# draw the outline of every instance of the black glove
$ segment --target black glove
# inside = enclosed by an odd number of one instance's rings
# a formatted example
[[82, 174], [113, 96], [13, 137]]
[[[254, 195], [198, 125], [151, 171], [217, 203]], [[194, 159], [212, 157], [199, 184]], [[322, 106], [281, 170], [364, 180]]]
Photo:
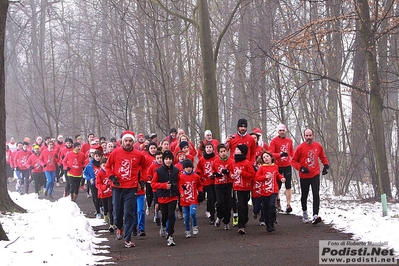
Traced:
[[218, 177], [216, 178], [220, 177], [223, 177], [223, 175], [217, 172], [214, 172], [213, 175], [213, 177]]
[[184, 191], [188, 188], [185, 187], [187, 186], [183, 184], [182, 186], [181, 186]]
[[35, 168], [32, 166], [30, 166], [30, 170], [33, 170]]
[[309, 169], [303, 166], [300, 168], [300, 172], [303, 173], [309, 173], [310, 172]]
[[288, 157], [288, 153], [286, 152], [282, 152], [280, 155], [280, 157]]
[[114, 186], [118, 186], [116, 187], [120, 186], [120, 183], [118, 181], [117, 177], [113, 175], [112, 175], [108, 178], [113, 182]]
[[43, 168], [46, 168], [47, 165], [45, 164], [43, 164]]
[[222, 174], [227, 175], [230, 173], [228, 169], [223, 169], [222, 172]]
[[204, 201], [205, 197], [204, 193], [202, 192], [198, 192], [198, 202], [200, 203]]
[[72, 169], [69, 167], [67, 167], [66, 170], [68, 172]]
[[141, 180], [138, 181], [141, 191], [142, 190], [143, 190], [145, 186], [145, 182]]
[[322, 171], [322, 175], [324, 175], [328, 174], [329, 166], [328, 164], [325, 164]]

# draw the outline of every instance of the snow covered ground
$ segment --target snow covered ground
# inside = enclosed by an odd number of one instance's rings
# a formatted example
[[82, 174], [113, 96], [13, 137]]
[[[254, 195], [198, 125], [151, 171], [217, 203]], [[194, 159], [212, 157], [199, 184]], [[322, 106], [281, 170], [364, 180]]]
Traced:
[[[91, 265], [98, 264], [107, 259], [107, 251], [98, 244], [108, 240], [95, 235], [92, 227], [103, 223], [103, 219], [89, 219], [84, 216], [77, 205], [73, 203], [67, 198], [62, 198], [54, 202], [37, 198], [33, 193], [22, 196], [15, 192], [10, 192], [11, 198], [29, 212], [25, 214], [0, 215], [0, 221], [10, 240], [10, 241], [0, 241], [0, 257], [3, 265]], [[321, 191], [321, 206], [319, 214], [322, 218], [324, 223], [329, 224], [344, 232], [353, 234], [354, 240], [378, 242], [387, 242], [387, 247], [394, 248], [398, 258], [399, 244], [399, 235], [396, 231], [399, 227], [399, 204], [388, 204], [388, 216], [383, 217], [381, 203], [363, 203], [350, 197], [334, 197], [327, 181], [323, 181]], [[293, 214], [301, 216], [302, 212], [300, 206], [300, 194], [293, 194]], [[312, 204], [310, 199], [308, 207], [310, 213]], [[284, 196], [281, 202], [285, 202]]]
[[27, 213], [23, 214], [16, 213], [12, 215], [0, 215], [0, 221], [10, 240], [9, 242], [5, 241], [0, 241], [0, 254], [2, 265], [93, 265], [99, 260], [106, 258], [103, 256], [95, 256], [92, 254], [100, 254], [105, 251], [100, 248], [99, 244], [106, 239], [95, 236], [92, 226], [100, 225], [105, 222], [101, 219], [90, 219], [86, 218], [75, 203], [72, 203], [68, 197], [60, 199], [54, 202], [43, 199], [38, 199], [35, 193], [26, 194], [21, 196], [16, 192], [10, 192], [10, 196], [15, 202], [28, 211]]

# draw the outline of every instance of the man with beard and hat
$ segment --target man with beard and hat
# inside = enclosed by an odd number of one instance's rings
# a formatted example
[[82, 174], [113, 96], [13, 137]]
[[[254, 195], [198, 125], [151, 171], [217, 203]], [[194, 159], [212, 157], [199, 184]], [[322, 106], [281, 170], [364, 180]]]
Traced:
[[145, 166], [146, 161], [142, 152], [136, 150], [133, 146], [135, 138], [135, 133], [127, 130], [122, 135], [122, 146], [113, 150], [109, 157], [105, 168], [108, 175], [112, 182], [112, 193], [115, 217], [115, 225], [117, 228], [116, 236], [118, 240], [124, 239], [124, 247], [129, 248], [135, 246], [131, 240], [134, 222], [134, 213], [136, 209], [136, 200], [140, 177], [142, 170]]
[[237, 129], [237, 133], [230, 135], [227, 136], [225, 143], [226, 147], [230, 152], [230, 158], [234, 159], [235, 148], [239, 145], [243, 144], [247, 146], [248, 150], [248, 152], [246, 156], [247, 160], [254, 165], [255, 163], [256, 147], [256, 143], [253, 137], [252, 137], [247, 133], [248, 121], [245, 119], [240, 119], [238, 120]]

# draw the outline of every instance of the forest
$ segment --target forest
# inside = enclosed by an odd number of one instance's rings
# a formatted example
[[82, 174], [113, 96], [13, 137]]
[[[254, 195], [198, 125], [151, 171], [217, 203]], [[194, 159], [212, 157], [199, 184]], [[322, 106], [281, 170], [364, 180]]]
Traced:
[[[14, 136], [18, 141], [27, 136], [33, 139], [37, 136], [72, 136], [94, 132], [97, 136], [116, 137], [125, 129], [146, 133], [155, 132], [162, 136], [167, 135], [172, 127], [183, 128], [195, 144], [201, 139], [206, 128], [212, 130], [214, 137], [223, 141], [227, 134], [235, 133], [238, 118], [246, 118], [249, 122], [249, 131], [256, 127], [262, 128], [264, 141], [269, 142], [276, 134], [277, 125], [284, 122], [296, 146], [303, 141], [303, 130], [308, 126], [315, 130], [316, 138], [325, 148], [332, 169], [327, 177], [332, 180], [336, 195], [350, 194], [357, 199], [379, 198], [382, 193], [392, 200], [399, 199], [399, 155], [398, 144], [399, 100], [398, 96], [399, 78], [399, 2], [392, 0], [375, 1], [359, 0], [184, 0], [20, 0], [9, 2], [5, 38], [5, 82], [6, 138]], [[363, 189], [363, 182], [373, 186], [373, 194]]]

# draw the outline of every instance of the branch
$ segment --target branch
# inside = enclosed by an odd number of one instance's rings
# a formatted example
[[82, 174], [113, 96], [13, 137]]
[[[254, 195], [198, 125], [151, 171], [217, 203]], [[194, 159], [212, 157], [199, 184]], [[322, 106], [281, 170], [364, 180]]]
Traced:
[[5, 246], [4, 248], [8, 248], [8, 246], [9, 246], [17, 241], [20, 237], [17, 237], [15, 240]]
[[221, 41], [232, 21], [240, 5], [243, 0], [238, 0], [235, 7], [230, 15], [228, 20], [225, 26], [222, 31], [218, 37], [216, 44], [214, 55], [214, 60], [215, 66], [217, 60], [219, 48], [220, 48]]
[[268, 55], [266, 51], [259, 45], [255, 42], [258, 47], [263, 53], [263, 54], [274, 62], [289, 69], [301, 72], [310, 75], [317, 77], [319, 78], [317, 79], [323, 79], [331, 81], [348, 87], [354, 89], [358, 91], [366, 94], [370, 94], [370, 92], [366, 90], [364, 90], [351, 84], [346, 83], [340, 80], [335, 79], [323, 74], [313, 72], [305, 70], [295, 67], [285, 64], [279, 61], [272, 56]]
[[182, 14], [172, 11], [169, 9], [158, 0], [150, 0], [154, 3], [157, 4], [165, 11], [169, 14], [179, 18], [185, 21], [186, 21], [191, 24], [198, 29], [199, 27], [198, 23], [194, 20], [184, 16]]

